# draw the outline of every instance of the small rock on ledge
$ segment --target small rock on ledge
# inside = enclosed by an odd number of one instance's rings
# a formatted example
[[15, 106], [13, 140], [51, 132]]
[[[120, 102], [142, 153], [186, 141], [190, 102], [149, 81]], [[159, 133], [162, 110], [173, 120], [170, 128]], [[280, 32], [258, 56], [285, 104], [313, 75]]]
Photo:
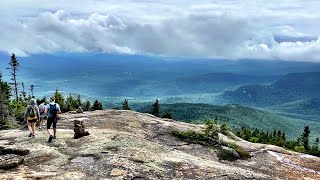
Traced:
[[74, 120], [74, 139], [76, 139], [81, 138], [81, 137], [90, 135], [88, 131], [85, 131], [85, 124], [84, 126], [83, 121], [79, 120]]

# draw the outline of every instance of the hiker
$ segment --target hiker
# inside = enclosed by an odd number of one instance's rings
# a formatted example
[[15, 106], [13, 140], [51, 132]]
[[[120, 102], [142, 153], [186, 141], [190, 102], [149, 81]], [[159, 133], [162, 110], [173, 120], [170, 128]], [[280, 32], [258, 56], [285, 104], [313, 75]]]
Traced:
[[[49, 136], [48, 143], [52, 143], [50, 142], [54, 139], [56, 139], [56, 125], [59, 118], [59, 115], [61, 112], [59, 104], [55, 103], [55, 97], [53, 96], [51, 97], [50, 98], [50, 102], [51, 103], [47, 104], [47, 108], [46, 108], [45, 112], [48, 116], [47, 121], [47, 129]], [[53, 127], [53, 132], [51, 129], [51, 124]]]
[[40, 118], [39, 107], [38, 109], [36, 101], [35, 99], [31, 99], [30, 102], [25, 111], [24, 118], [26, 122], [27, 120], [27, 125], [30, 132], [31, 133], [27, 136], [30, 137], [35, 137], [35, 129], [36, 123]]
[[41, 100], [41, 104], [39, 105], [40, 119], [40, 123], [39, 130], [44, 129], [45, 129], [45, 125], [47, 120], [47, 114], [45, 112], [46, 108], [47, 108], [45, 104], [45, 101], [43, 100]]

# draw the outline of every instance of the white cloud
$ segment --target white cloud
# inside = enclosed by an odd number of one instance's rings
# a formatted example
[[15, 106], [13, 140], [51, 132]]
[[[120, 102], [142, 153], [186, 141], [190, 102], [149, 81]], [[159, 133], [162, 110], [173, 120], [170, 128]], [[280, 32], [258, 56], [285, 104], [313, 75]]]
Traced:
[[134, 0], [118, 1], [80, 1], [73, 0], [65, 1], [59, 0], [53, 1], [45, 0], [41, 3], [29, 0], [13, 0], [6, 2], [0, 1], [1, 24], [0, 29], [0, 51], [22, 55], [42, 53], [53, 53], [58, 51], [77, 52], [98, 52], [161, 55], [171, 57], [204, 57], [238, 59], [244, 58], [275, 59], [305, 61], [320, 61], [320, 13], [317, 9], [320, 5], [320, 1], [284, 0], [280, 2], [275, 0], [246, 1], [238, 0], [220, 1], [206, 0], [202, 1], [190, 0], [177, 0], [173, 2], [165, 0], [156, 2], [147, 0], [141, 1]]

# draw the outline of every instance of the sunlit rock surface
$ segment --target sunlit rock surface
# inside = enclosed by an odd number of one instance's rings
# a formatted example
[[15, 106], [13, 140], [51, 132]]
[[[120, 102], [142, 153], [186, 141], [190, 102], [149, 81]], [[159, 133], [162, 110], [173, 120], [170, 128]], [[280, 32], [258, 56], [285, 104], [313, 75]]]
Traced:
[[[28, 131], [18, 130], [12, 130], [0, 131], [0, 146], [7, 148], [25, 149], [31, 151], [26, 155], [22, 156], [24, 160], [19, 166], [8, 170], [0, 169], [0, 179], [103, 179], [320, 179], [320, 158], [293, 152], [273, 145], [255, 144], [239, 139], [236, 141], [220, 134], [220, 139], [226, 142], [233, 142], [250, 152], [253, 157], [247, 160], [225, 161], [218, 161], [217, 152], [214, 148], [210, 148], [195, 144], [190, 144], [180, 141], [169, 134], [173, 129], [186, 130], [190, 129], [202, 131], [203, 126], [184, 123], [155, 117], [151, 115], [130, 111], [108, 110], [76, 114], [69, 113], [63, 114], [58, 124], [58, 131], [57, 138], [51, 144], [47, 143], [48, 135], [46, 131], [38, 131], [35, 138], [28, 138]], [[83, 121], [90, 135], [74, 140], [74, 119]]]

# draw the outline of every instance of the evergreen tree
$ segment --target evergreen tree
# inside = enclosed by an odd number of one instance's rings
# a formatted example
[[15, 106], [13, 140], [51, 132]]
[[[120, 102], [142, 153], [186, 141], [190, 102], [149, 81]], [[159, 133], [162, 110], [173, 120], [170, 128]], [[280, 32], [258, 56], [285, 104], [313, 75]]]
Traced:
[[102, 104], [97, 100], [95, 100], [92, 107], [91, 106], [91, 110], [102, 110]]
[[126, 99], [125, 99], [122, 105], [122, 109], [125, 110], [131, 110], [128, 104], [128, 100]]
[[91, 109], [91, 105], [90, 101], [87, 100], [85, 103], [85, 105], [83, 109], [85, 110], [83, 111], [90, 111]]
[[67, 110], [67, 108], [64, 101], [64, 97], [62, 95], [58, 90], [57, 87], [54, 94], [55, 100], [55, 102], [59, 104], [60, 106], [60, 108], [62, 112], [66, 112]]
[[209, 121], [206, 121], [206, 127], [204, 131], [206, 137], [208, 137], [210, 139], [218, 139], [218, 135], [219, 129], [217, 125], [213, 123], [215, 122], [211, 120], [207, 120]]
[[161, 117], [163, 118], [172, 119], [172, 117], [170, 109]]
[[26, 95], [27, 95], [25, 91], [25, 87], [24, 82], [21, 83], [22, 87], [22, 92], [21, 92], [23, 99], [23, 101], [26, 101]]
[[78, 107], [77, 108], [80, 106], [81, 108], [83, 104], [82, 101], [80, 94], [79, 96], [78, 94], [76, 101], [76, 103]]
[[155, 115], [155, 116], [159, 117], [160, 104], [159, 103], [158, 99], [157, 98], [152, 106], [151, 114]]
[[276, 130], [274, 130], [273, 135], [273, 137], [275, 137], [277, 133], [276, 134]]
[[32, 98], [35, 96], [33, 94], [34, 90], [34, 85], [30, 85], [30, 89]]
[[10, 94], [10, 88], [9, 84], [3, 81], [2, 78], [2, 74], [0, 71], [0, 130], [6, 128], [4, 127], [7, 122], [7, 119], [9, 115], [8, 110]]
[[316, 139], [312, 147], [311, 148], [310, 152], [309, 153], [316, 156], [320, 156], [319, 145], [319, 138], [316, 138]]
[[[230, 134], [229, 131], [230, 130], [227, 124], [225, 123], [223, 123], [220, 127], [220, 129], [221, 133], [228, 136]], [[251, 135], [251, 130], [250, 133]]]
[[74, 103], [74, 98], [71, 94], [71, 92], [68, 97], [67, 95], [66, 102], [66, 111], [69, 111], [74, 110], [73, 101]]
[[283, 131], [282, 136], [282, 138], [285, 142], [286, 140], [285, 133]]
[[304, 131], [301, 138], [302, 138], [302, 142], [305, 150], [308, 151], [309, 149], [309, 137], [310, 133], [309, 126], [305, 126]]
[[10, 67], [12, 71], [11, 73], [12, 77], [11, 80], [14, 82], [10, 83], [13, 87], [13, 89], [17, 103], [19, 99], [18, 94], [18, 89], [17, 76], [17, 72], [19, 65], [19, 63], [15, 55], [16, 54], [12, 54], [10, 63], [8, 64], [12, 67]]

